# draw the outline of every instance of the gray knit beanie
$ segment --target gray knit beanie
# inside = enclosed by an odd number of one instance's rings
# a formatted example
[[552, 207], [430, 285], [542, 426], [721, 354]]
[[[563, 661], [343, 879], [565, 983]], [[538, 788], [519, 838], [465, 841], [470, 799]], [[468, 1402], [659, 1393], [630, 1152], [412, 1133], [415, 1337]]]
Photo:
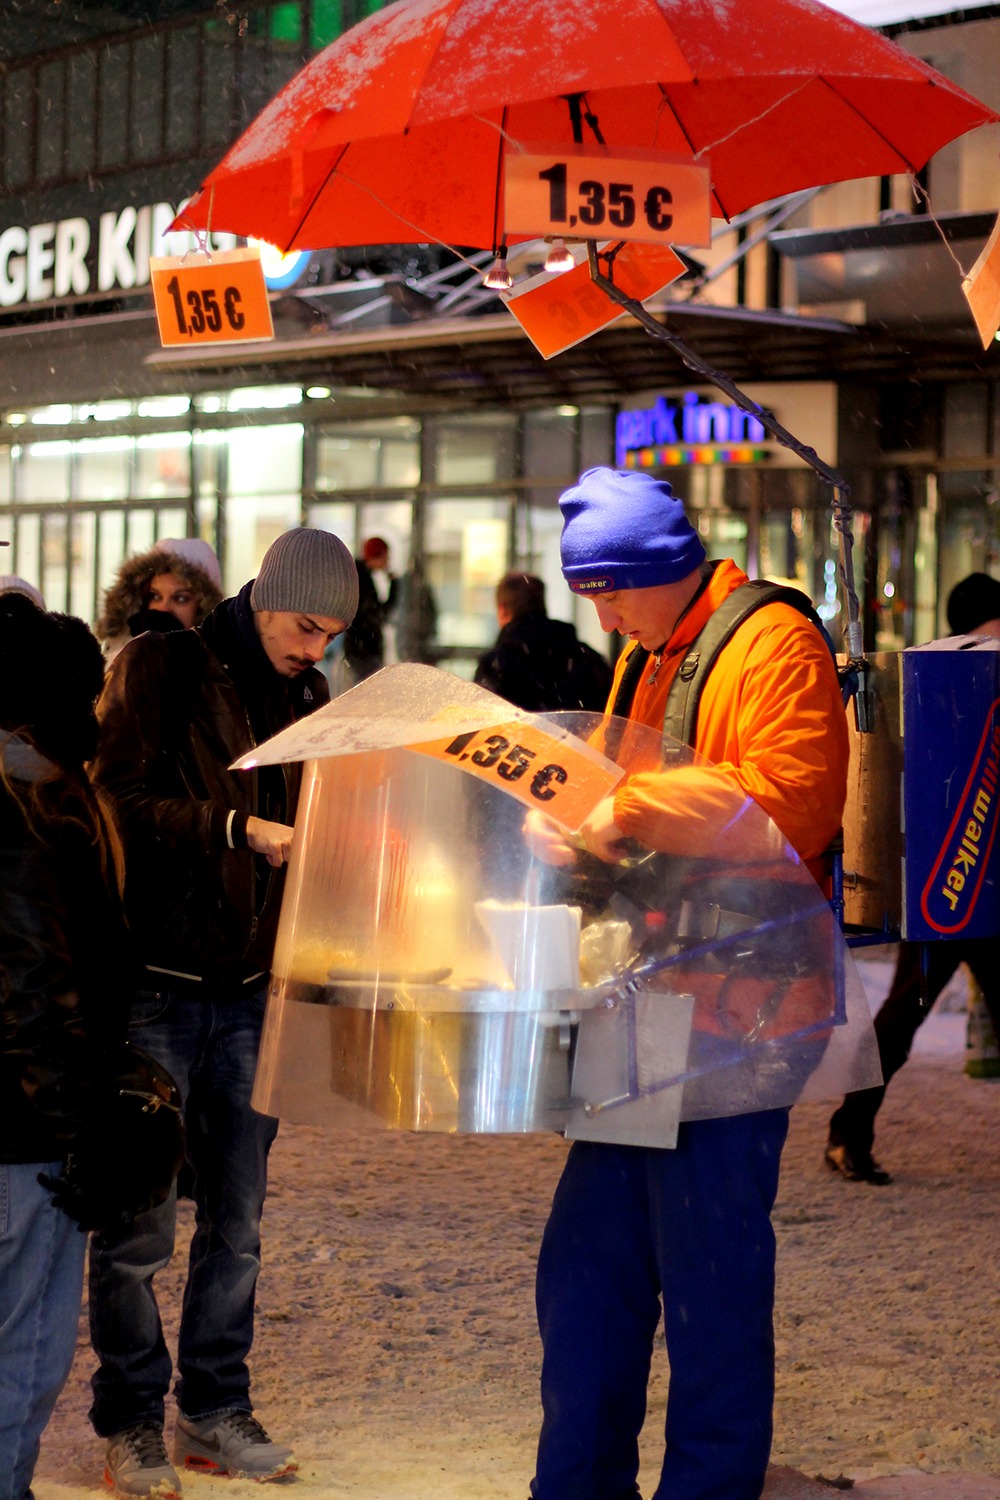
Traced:
[[356, 565], [348, 547], [334, 534], [319, 529], [299, 528], [281, 534], [268, 548], [250, 592], [251, 609], [322, 615], [351, 623], [358, 608], [358, 575]]

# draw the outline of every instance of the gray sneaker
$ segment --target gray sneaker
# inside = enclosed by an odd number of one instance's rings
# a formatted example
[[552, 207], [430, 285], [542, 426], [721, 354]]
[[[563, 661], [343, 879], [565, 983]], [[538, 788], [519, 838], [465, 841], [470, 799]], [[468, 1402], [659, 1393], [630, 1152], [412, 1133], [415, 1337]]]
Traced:
[[162, 1430], [156, 1423], [139, 1423], [112, 1436], [107, 1443], [104, 1478], [114, 1494], [129, 1500], [181, 1500], [181, 1482], [167, 1455]]
[[233, 1410], [197, 1421], [178, 1415], [175, 1434], [174, 1455], [177, 1466], [205, 1473], [258, 1480], [270, 1480], [295, 1472], [298, 1465], [290, 1448], [272, 1442], [259, 1421], [247, 1410]]

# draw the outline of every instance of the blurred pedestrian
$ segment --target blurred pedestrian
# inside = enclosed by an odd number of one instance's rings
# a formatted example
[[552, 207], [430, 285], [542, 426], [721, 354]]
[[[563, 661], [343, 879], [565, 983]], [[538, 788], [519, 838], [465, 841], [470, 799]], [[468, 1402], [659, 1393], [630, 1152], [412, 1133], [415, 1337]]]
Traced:
[[[329, 641], [349, 625], [357, 606], [357, 573], [348, 548], [329, 532], [302, 528], [281, 534], [266, 552], [257, 576], [191, 631], [145, 634], [127, 644], [112, 665], [98, 709], [100, 736], [93, 774], [117, 804], [125, 848], [127, 916], [145, 977], [132, 999], [131, 1034], [173, 1073], [182, 1094], [196, 1214], [178, 1343], [174, 1461], [178, 1467], [267, 1481], [297, 1468], [291, 1449], [272, 1441], [252, 1413], [247, 1355], [251, 1346], [267, 1156], [278, 1125], [249, 1106], [301, 769], [297, 764], [233, 773], [232, 761], [327, 700], [326, 681], [316, 667]], [[106, 1445], [106, 1478], [117, 1495], [167, 1500], [181, 1489], [164, 1442], [165, 1400], [172, 1371], [151, 1283], [174, 1249], [174, 1197], [122, 1234], [96, 1235], [90, 1254], [91, 1337], [98, 1360], [90, 1418]]]
[[104, 682], [100, 645], [82, 620], [44, 612], [19, 590], [0, 594], [0, 884], [0, 1285], [0, 1500], [28, 1500], [40, 1437], [71, 1367], [78, 1329], [86, 1238], [77, 1228], [116, 1223], [134, 1207], [166, 1195], [172, 1163], [163, 1182], [155, 1181], [114, 1129], [118, 1086], [113, 1065], [126, 1035], [128, 1011], [124, 924], [119, 895], [115, 840], [111, 824], [83, 769], [97, 742], [94, 704]]
[[604, 712], [614, 673], [606, 658], [578, 638], [574, 625], [547, 616], [544, 581], [537, 576], [516, 570], [501, 577], [496, 589], [496, 612], [500, 631], [494, 646], [479, 658], [474, 681], [526, 711], [586, 710]]
[[106, 660], [110, 663], [128, 640], [148, 630], [188, 629], [201, 623], [222, 598], [221, 573], [217, 557], [210, 545], [199, 538], [163, 539], [146, 552], [132, 556], [122, 563], [115, 580], [105, 593], [102, 611], [97, 624], [97, 633], [103, 644]]
[[[915, 1035], [960, 964], [966, 963], [979, 985], [996, 1034], [1000, 1039], [1000, 937], [975, 940], [936, 940], [925, 945], [900, 942], [892, 985], [874, 1020], [883, 1080], [881, 1086], [848, 1094], [830, 1121], [824, 1159], [829, 1170], [850, 1181], [882, 1186], [890, 1184], [893, 1178], [874, 1157], [875, 1122], [891, 1078], [907, 1061]], [[950, 629], [956, 635], [979, 635], [1000, 639], [1000, 582], [985, 573], [972, 573], [953, 586], [945, 608]]]
[[345, 632], [343, 642], [345, 658], [355, 681], [360, 681], [382, 668], [386, 659], [386, 623], [395, 603], [394, 580], [389, 570], [389, 545], [382, 537], [374, 536], [364, 541], [361, 557], [355, 560], [358, 578], [358, 606], [353, 621]]
[[418, 578], [412, 567], [393, 580], [390, 624], [394, 632], [395, 656], [401, 662], [418, 662], [434, 665], [438, 658], [435, 647], [438, 619], [438, 608], [434, 592], [425, 578]]

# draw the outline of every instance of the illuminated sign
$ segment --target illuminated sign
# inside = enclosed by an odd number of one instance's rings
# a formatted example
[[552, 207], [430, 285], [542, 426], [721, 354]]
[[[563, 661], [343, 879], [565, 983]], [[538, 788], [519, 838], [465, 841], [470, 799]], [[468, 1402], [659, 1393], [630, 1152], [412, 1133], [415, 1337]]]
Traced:
[[[12, 225], [0, 232], [0, 310], [43, 304], [54, 300], [100, 296], [144, 288], [150, 285], [150, 257], [179, 256], [203, 247], [191, 232], [166, 233], [179, 210], [167, 201], [139, 207], [132, 206], [104, 213], [94, 220], [76, 217], [29, 226]], [[294, 252], [286, 257], [269, 247], [264, 266], [265, 282], [270, 289], [285, 289], [302, 275], [310, 258], [309, 252]], [[207, 248], [214, 253], [237, 249], [238, 236], [221, 232], [207, 235]]]
[[753, 463], [765, 458], [768, 450], [759, 446], [766, 438], [765, 429], [759, 420], [732, 404], [703, 400], [695, 391], [686, 391], [678, 401], [659, 397], [652, 407], [621, 411], [616, 418], [616, 464], [619, 469], [662, 467], [711, 463]]

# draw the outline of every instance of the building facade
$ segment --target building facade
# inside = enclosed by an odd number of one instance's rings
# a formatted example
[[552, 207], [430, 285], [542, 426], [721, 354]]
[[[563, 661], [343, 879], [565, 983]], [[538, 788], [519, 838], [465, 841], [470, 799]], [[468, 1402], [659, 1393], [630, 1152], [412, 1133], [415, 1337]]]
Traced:
[[[8, 53], [0, 80], [0, 380], [0, 536], [12, 544], [2, 566], [39, 584], [49, 604], [92, 619], [121, 560], [164, 536], [201, 535], [218, 549], [228, 590], [242, 585], [277, 532], [300, 522], [334, 529], [354, 549], [373, 533], [389, 540], [392, 570], [428, 582], [438, 602], [435, 655], [464, 673], [494, 634], [493, 584], [512, 565], [538, 572], [548, 581], [550, 609], [595, 639], [594, 614], [565, 590], [558, 570], [558, 493], [589, 465], [611, 463], [662, 472], [691, 507], [711, 555], [732, 555], [752, 573], [794, 580], [807, 591], [836, 632], [840, 609], [829, 487], [725, 398], [625, 323], [546, 363], [461, 263], [425, 246], [267, 259], [276, 342], [223, 355], [160, 352], [149, 294], [149, 256], [189, 244], [164, 232], [179, 207], [247, 121], [311, 53], [359, 16], [344, 0], [275, 0], [244, 6], [168, 3], [155, 24], [124, 20], [113, 34], [87, 35], [86, 6], [66, 13], [78, 28], [59, 37], [31, 30], [32, 0], [14, 0], [21, 46]], [[724, 225], [663, 308], [745, 391], [851, 481], [856, 560], [868, 647], [893, 650], [941, 632], [947, 590], [969, 570], [1000, 571], [1000, 364], [980, 347], [959, 284], [988, 234], [1000, 197], [994, 132], [985, 130], [940, 152], [922, 181], [935, 213], [904, 178], [845, 184]], [[1000, 98], [1000, 18], [969, 10], [908, 25], [896, 38], [997, 107]]]

